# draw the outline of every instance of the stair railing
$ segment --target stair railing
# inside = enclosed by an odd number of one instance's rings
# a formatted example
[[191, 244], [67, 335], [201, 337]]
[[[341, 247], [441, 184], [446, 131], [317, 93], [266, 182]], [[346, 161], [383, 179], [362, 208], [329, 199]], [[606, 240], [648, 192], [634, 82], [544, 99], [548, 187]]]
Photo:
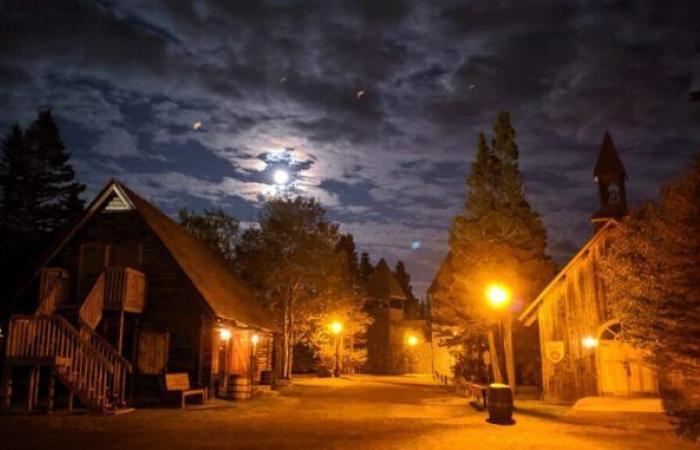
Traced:
[[106, 277], [103, 271], [96, 280], [87, 296], [79, 309], [78, 314], [79, 318], [93, 330], [99, 323], [102, 317], [105, 301], [105, 283]]
[[81, 334], [86, 341], [113, 367], [114, 385], [111, 395], [113, 400], [120, 406], [125, 406], [126, 386], [126, 375], [133, 372], [133, 367], [131, 363], [121, 355], [117, 351], [104, 337], [95, 331], [86, 324], [81, 324]]
[[54, 313], [59, 305], [67, 300], [68, 289], [68, 285], [66, 281], [68, 278], [68, 273], [65, 269], [56, 267], [46, 267], [41, 269], [39, 292], [39, 300], [38, 307], [35, 314], [40, 315], [49, 315]]
[[6, 358], [27, 360], [52, 359], [56, 367], [56, 374], [87, 407], [104, 412], [109, 407], [114, 405], [111, 401], [112, 393], [117, 392], [123, 398], [124, 379], [122, 375], [124, 369], [119, 369], [119, 375], [115, 376], [115, 367], [106, 359], [64, 318], [56, 314], [51, 316], [11, 316], [6, 351]]

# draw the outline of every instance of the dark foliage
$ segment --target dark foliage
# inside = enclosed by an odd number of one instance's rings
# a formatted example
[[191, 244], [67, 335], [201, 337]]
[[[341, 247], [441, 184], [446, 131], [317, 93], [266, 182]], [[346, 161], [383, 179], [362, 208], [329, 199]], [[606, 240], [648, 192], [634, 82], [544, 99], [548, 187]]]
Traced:
[[39, 112], [36, 120], [24, 131], [16, 124], [3, 141], [0, 159], [0, 259], [2, 274], [1, 287], [4, 293], [11, 289], [17, 281], [28, 270], [32, 263], [45, 248], [48, 242], [69, 225], [84, 210], [84, 203], [79, 197], [86, 187], [75, 180], [75, 174], [69, 161], [70, 155], [66, 150], [50, 109]]

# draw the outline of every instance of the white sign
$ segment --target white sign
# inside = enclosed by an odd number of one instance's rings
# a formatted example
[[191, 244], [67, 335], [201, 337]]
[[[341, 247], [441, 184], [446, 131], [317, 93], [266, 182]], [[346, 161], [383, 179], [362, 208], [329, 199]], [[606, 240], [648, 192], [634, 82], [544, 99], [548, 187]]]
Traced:
[[545, 355], [551, 362], [556, 363], [560, 362], [564, 357], [565, 353], [564, 342], [562, 341], [549, 341], [545, 343]]

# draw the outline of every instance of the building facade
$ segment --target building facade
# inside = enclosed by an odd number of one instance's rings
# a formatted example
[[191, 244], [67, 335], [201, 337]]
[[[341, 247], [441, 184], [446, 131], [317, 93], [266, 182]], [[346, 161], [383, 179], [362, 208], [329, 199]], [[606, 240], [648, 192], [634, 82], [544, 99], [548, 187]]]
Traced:
[[3, 404], [9, 407], [27, 375], [27, 406], [36, 406], [40, 384], [48, 382], [54, 389], [57, 380], [72, 402], [74, 396], [86, 407], [102, 411], [118, 409], [140, 399], [159, 398], [162, 393], [163, 376], [167, 373], [187, 373], [192, 386], [208, 387], [210, 395], [226, 395], [231, 377], [245, 377], [256, 383], [261, 372], [273, 370], [274, 325], [267, 312], [259, 307], [253, 295], [229, 269], [221, 258], [177, 223], [118, 181], [111, 181], [95, 199], [78, 222], [57, 242], [40, 263], [36, 273], [17, 298], [8, 325], [2, 390]]
[[623, 325], [614, 316], [606, 297], [605, 285], [600, 273], [600, 260], [604, 255], [614, 229], [627, 211], [626, 186], [627, 175], [611, 137], [606, 131], [594, 171], [594, 179], [598, 186], [600, 207], [591, 219], [595, 232], [588, 241], [523, 312], [519, 318], [526, 326], [539, 324], [543, 396], [546, 401], [557, 403], [570, 403], [586, 396], [655, 396], [658, 392], [658, 381], [655, 373], [644, 361], [645, 353], [620, 339]]
[[432, 373], [430, 324], [423, 317], [407, 317], [405, 305], [408, 299], [407, 295], [401, 287], [384, 259], [381, 259], [367, 280], [367, 286], [370, 297], [367, 308], [374, 321], [369, 327], [367, 333], [368, 369], [370, 373], [383, 374]]

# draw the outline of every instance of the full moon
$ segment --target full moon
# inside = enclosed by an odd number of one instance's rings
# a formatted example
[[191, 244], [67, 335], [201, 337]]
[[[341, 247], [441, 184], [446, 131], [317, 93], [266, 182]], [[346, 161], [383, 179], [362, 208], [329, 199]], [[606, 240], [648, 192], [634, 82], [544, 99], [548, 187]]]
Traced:
[[289, 180], [289, 175], [287, 171], [280, 169], [279, 169], [274, 172], [273, 179], [275, 183], [281, 185], [286, 184]]

